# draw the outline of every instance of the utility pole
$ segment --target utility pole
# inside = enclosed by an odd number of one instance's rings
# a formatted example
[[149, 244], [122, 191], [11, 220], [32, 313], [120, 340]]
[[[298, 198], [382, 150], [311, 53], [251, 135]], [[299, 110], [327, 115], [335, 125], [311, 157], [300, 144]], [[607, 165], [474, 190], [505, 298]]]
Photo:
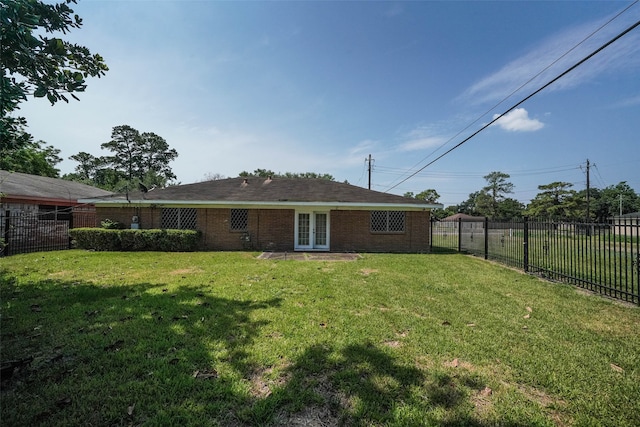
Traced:
[[622, 192], [619, 196], [619, 215], [622, 216], [623, 212], [623, 201]]
[[367, 160], [366, 158], [365, 161], [368, 162], [368, 189], [371, 190], [371, 183], [372, 165], [372, 158], [370, 153]]
[[589, 223], [590, 217], [590, 163], [588, 158], [586, 161], [586, 192], [587, 190], [586, 197], [586, 218], [585, 222]]

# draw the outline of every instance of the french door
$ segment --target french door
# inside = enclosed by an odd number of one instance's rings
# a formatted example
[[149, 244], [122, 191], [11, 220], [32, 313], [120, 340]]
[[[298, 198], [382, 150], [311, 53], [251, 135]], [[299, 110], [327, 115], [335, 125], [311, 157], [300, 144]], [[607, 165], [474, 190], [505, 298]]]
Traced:
[[298, 211], [296, 213], [295, 236], [295, 250], [329, 250], [329, 212], [308, 212]]

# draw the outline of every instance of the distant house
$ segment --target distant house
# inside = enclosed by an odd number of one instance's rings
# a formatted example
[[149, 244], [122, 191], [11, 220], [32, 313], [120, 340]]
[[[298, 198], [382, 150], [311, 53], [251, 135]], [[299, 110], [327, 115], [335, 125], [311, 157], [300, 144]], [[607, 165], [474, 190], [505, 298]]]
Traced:
[[77, 199], [102, 197], [112, 195], [113, 193], [95, 187], [72, 181], [0, 170], [0, 197], [2, 214], [6, 215], [7, 210], [13, 214], [29, 214], [38, 215], [42, 218], [55, 219], [69, 219], [73, 214], [76, 224], [80, 225], [89, 218], [89, 226], [95, 226], [95, 207], [91, 205], [82, 205]]
[[613, 227], [612, 227], [614, 234], [619, 235], [623, 235], [636, 237], [636, 238], [640, 237], [640, 212], [635, 212], [626, 214], [613, 217]]
[[83, 202], [95, 204], [99, 220], [110, 219], [136, 228], [195, 229], [203, 232], [203, 247], [207, 250], [256, 250], [297, 251], [426, 252], [430, 250], [430, 210], [441, 205], [370, 190], [347, 184], [321, 179], [283, 178], [263, 178], [252, 177], [218, 180], [158, 189], [147, 192], [116, 196], [109, 198], [85, 199]]
[[439, 227], [441, 229], [445, 228], [449, 225], [451, 229], [455, 228], [457, 231], [458, 223], [462, 224], [461, 225], [462, 231], [482, 230], [484, 229], [485, 217], [473, 216], [461, 213], [458, 213], [447, 217], [441, 220]]
[[0, 237], [9, 245], [3, 254], [68, 248], [68, 231], [69, 227], [96, 226], [95, 206], [81, 203], [77, 199], [90, 197], [95, 198], [113, 195], [113, 193], [81, 183], [58, 179], [0, 170]]

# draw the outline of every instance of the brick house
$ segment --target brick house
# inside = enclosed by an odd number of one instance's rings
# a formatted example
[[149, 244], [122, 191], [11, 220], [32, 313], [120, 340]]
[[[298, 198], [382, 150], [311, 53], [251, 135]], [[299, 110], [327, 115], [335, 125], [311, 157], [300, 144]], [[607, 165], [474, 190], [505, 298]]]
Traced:
[[151, 191], [83, 201], [95, 204], [99, 220], [110, 219], [134, 228], [195, 229], [203, 233], [203, 250], [243, 250], [365, 252], [428, 252], [430, 247], [430, 210], [441, 205], [365, 189], [353, 185], [320, 179], [239, 177], [170, 187]]
[[54, 220], [73, 218], [75, 223], [79, 226], [83, 226], [86, 221], [89, 226], [95, 226], [95, 209], [93, 205], [80, 203], [78, 199], [90, 197], [95, 198], [112, 195], [114, 193], [77, 182], [54, 178], [0, 170], [0, 207], [4, 216], [8, 210], [12, 214], [30, 214]]
[[88, 204], [81, 204], [77, 199], [90, 197], [97, 198], [112, 195], [113, 193], [81, 183], [60, 179], [0, 170], [0, 236], [9, 246], [1, 254], [68, 248], [68, 231], [69, 227], [96, 226], [95, 206]]

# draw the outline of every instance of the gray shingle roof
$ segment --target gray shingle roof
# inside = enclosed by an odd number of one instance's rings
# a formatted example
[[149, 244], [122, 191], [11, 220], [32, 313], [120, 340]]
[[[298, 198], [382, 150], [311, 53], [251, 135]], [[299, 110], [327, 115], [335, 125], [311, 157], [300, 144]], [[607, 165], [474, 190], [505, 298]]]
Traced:
[[60, 199], [72, 201], [76, 201], [81, 198], [100, 197], [111, 195], [113, 193], [94, 187], [80, 183], [66, 180], [6, 171], [0, 169], [0, 192], [6, 197], [35, 198]]
[[[293, 202], [324, 203], [391, 204], [414, 205], [424, 207], [435, 207], [440, 205], [429, 204], [423, 201], [366, 189], [352, 185], [323, 179], [291, 178], [277, 178], [271, 179], [252, 177], [246, 179], [240, 177], [175, 186], [152, 190], [146, 193], [130, 193], [127, 198], [132, 202], [168, 202], [226, 202], [230, 203], [247, 202], [282, 204]], [[112, 200], [126, 201], [125, 195], [119, 195]]]

